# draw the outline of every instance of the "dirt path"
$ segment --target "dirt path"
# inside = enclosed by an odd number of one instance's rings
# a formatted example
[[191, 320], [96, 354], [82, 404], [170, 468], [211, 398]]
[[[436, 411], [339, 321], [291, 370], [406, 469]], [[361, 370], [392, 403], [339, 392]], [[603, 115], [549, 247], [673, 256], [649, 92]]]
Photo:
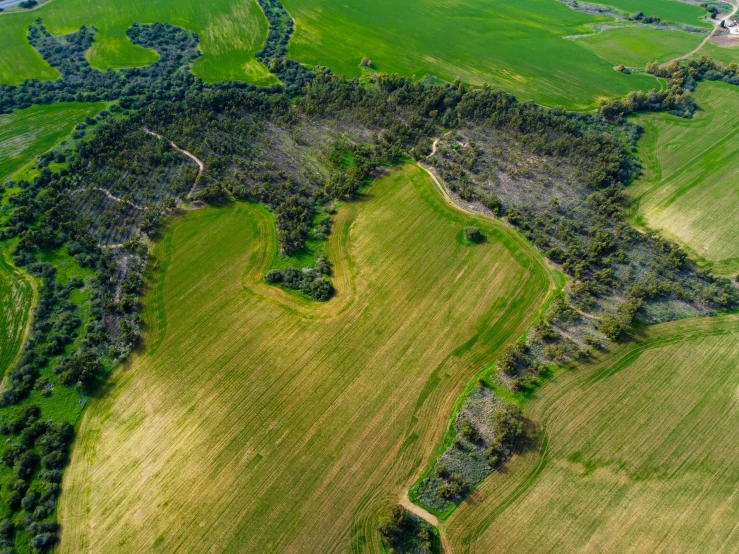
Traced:
[[451, 549], [439, 521], [437, 517], [410, 501], [410, 500], [406, 491], [399, 500], [399, 504], [415, 515], [433, 525], [439, 530], [441, 543], [441, 548], [442, 554], [451, 554]]
[[[103, 193], [110, 199], [114, 201], [119, 202], [125, 203], [134, 208], [138, 210], [143, 210], [142, 207], [130, 201], [121, 198], [116, 196], [111, 193], [106, 189], [99, 187], [93, 187], [92, 189]], [[87, 189], [81, 188], [82, 189], [77, 189], [71, 192], [72, 195], [81, 192]]]
[[440, 192], [449, 204], [455, 208], [461, 211], [471, 215], [479, 216], [480, 214], [467, 209], [457, 204], [451, 197], [448, 192], [446, 188], [443, 184], [431, 170], [421, 162], [417, 162], [418, 167], [424, 170], [431, 178]]
[[144, 209], [142, 207], [132, 202], [118, 197], [109, 192], [108, 190], [100, 187], [94, 187], [93, 189], [104, 193], [107, 197], [115, 201], [125, 203], [134, 208], [140, 210]]
[[688, 58], [698, 53], [713, 36], [717, 32], [720, 27], [722, 20], [729, 19], [734, 16], [739, 8], [739, 0], [730, 0], [733, 6], [733, 10], [728, 15], [720, 17], [713, 21], [713, 28], [700, 44], [692, 51], [682, 56], [677, 57], [664, 63], [663, 67], [673, 62]]
[[[191, 198], [194, 193], [195, 188], [198, 182], [200, 177], [204, 171], [204, 163], [198, 158], [188, 151], [181, 148], [171, 141], [168, 141], [171, 147], [193, 160], [197, 164], [199, 169], [198, 174], [190, 190], [187, 195], [187, 198]], [[161, 139], [167, 140], [166, 138], [146, 128], [142, 128], [145, 132], [151, 135]]]

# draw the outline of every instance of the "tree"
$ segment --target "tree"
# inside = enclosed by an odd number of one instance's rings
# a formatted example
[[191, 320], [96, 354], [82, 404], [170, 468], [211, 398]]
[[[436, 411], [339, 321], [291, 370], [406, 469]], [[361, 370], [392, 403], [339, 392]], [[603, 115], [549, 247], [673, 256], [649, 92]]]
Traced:
[[474, 226], [469, 226], [464, 228], [464, 237], [468, 242], [479, 243], [485, 238], [478, 227]]

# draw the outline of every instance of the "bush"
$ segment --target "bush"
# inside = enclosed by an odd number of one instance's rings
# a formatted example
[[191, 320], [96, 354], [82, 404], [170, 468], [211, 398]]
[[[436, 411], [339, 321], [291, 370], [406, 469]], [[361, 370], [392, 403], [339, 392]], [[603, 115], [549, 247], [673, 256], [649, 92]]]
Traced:
[[474, 226], [469, 226], [464, 228], [464, 236], [467, 241], [476, 243], [480, 243], [484, 238], [479, 228]]

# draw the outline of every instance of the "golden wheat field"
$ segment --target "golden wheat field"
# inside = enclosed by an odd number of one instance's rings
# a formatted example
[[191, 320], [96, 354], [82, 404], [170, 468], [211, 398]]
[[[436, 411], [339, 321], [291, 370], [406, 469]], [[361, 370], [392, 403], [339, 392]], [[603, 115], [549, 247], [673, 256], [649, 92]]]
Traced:
[[[442, 433], [449, 411], [461, 389], [504, 343], [523, 332], [555, 283], [533, 248], [503, 224], [464, 215], [446, 204], [423, 171], [409, 164], [377, 180], [358, 200], [344, 205], [336, 217], [329, 249], [337, 295], [327, 304], [310, 303], [261, 281], [276, 247], [272, 218], [263, 208], [247, 204], [197, 210], [172, 222], [155, 248], [150, 290], [145, 296], [146, 348], [116, 372], [102, 398], [91, 403], [79, 430], [60, 505], [62, 552], [343, 552], [378, 548], [377, 516], [400, 497], [422, 467]], [[461, 240], [463, 226], [475, 220], [487, 236], [485, 243], [471, 247]]]

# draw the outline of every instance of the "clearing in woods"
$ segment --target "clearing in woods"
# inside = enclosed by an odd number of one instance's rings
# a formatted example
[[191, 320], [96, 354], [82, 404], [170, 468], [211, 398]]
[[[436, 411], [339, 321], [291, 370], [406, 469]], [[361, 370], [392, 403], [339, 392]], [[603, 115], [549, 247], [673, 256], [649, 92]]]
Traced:
[[[268, 84], [277, 82], [264, 66], [254, 59], [254, 53], [261, 48], [267, 33], [267, 20], [254, 0], [214, 0], [206, 4], [192, 0], [131, 0], [126, 2], [75, 0], [55, 0], [31, 11], [0, 14], [0, 83], [18, 83], [26, 78], [53, 79], [58, 75], [30, 46], [26, 38], [26, 28], [39, 16], [51, 33], [60, 34], [73, 32], [83, 25], [93, 25], [99, 30], [87, 57], [92, 66], [101, 69], [128, 67], [145, 65], [156, 60], [156, 53], [131, 43], [124, 32], [135, 22], [139, 24], [165, 22], [195, 31], [199, 35], [204, 56], [195, 62], [192, 71], [206, 81], [235, 80], [248, 81], [257, 84]], [[12, 56], [4, 55], [12, 51]]]
[[446, 522], [445, 532], [455, 554], [472, 553], [577, 552], [588, 553], [655, 552], [695, 552], [730, 553], [739, 551], [738, 500], [739, 460], [736, 449], [739, 437], [739, 315], [687, 320], [656, 326], [639, 333], [635, 342], [614, 346], [590, 362], [562, 372], [529, 404], [524, 414], [539, 426], [538, 438], [480, 486]]
[[[171, 222], [156, 245], [148, 292], [144, 295], [145, 348], [114, 374], [104, 395], [90, 403], [79, 430], [60, 503], [60, 520], [64, 528], [60, 552], [346, 552], [353, 548], [378, 549], [377, 518], [407, 490], [437, 444], [454, 401], [471, 378], [529, 324], [554, 287], [554, 279], [533, 247], [503, 223], [465, 214], [447, 205], [421, 168], [407, 164], [378, 179], [355, 201], [344, 204], [336, 216], [328, 247], [337, 295], [327, 303], [309, 302], [264, 283], [262, 278], [277, 248], [273, 220], [264, 208], [245, 203], [193, 211]], [[467, 246], [463, 239], [463, 227], [474, 222], [488, 238], [481, 245]]]
[[665, 114], [651, 114], [640, 116], [639, 121], [646, 131], [639, 142], [640, 155], [645, 171], [645, 175], [627, 190], [635, 199], [635, 218], [638, 224], [661, 230], [669, 237], [678, 241], [691, 252], [698, 263], [710, 267], [716, 274], [732, 276], [739, 272], [739, 182], [738, 161], [739, 157], [739, 112], [736, 108], [739, 98], [739, 90], [727, 84], [706, 82], [699, 85], [694, 95], [701, 110], [689, 121]]

